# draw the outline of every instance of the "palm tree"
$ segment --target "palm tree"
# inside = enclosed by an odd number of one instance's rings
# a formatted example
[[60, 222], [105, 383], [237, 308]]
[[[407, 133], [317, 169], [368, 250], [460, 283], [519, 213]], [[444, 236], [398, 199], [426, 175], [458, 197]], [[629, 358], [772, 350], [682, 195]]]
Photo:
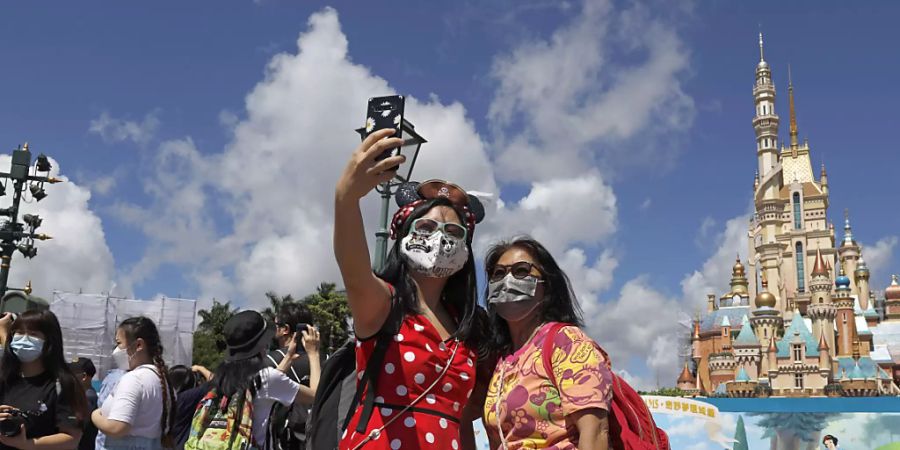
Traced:
[[221, 336], [223, 333], [223, 329], [226, 322], [238, 312], [237, 308], [232, 308], [229, 302], [221, 303], [214, 299], [213, 304], [209, 310], [201, 310], [197, 313], [201, 317], [201, 322], [198, 327], [199, 330], [207, 331], [216, 336]]
[[275, 322], [275, 318], [284, 306], [288, 304], [294, 304], [298, 302], [289, 294], [285, 296], [280, 296], [272, 291], [270, 291], [265, 294], [269, 301], [271, 306], [264, 309], [261, 313], [269, 322]]

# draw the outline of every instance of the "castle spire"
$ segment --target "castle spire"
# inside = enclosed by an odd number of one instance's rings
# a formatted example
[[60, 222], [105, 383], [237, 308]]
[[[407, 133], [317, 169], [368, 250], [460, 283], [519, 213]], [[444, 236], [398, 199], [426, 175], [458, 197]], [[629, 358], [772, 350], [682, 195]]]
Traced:
[[763, 43], [763, 35], [761, 31], [759, 33], [759, 41], [760, 59], [760, 63], [765, 62], [764, 58]]
[[821, 276], [828, 277], [829, 275], [828, 269], [826, 264], [824, 260], [820, 249], [817, 249], [816, 253], [816, 257], [813, 269], [811, 275], [814, 276]]
[[791, 69], [789, 64], [788, 70], [789, 80], [789, 100], [790, 144], [791, 148], [798, 148], [798, 131], [797, 126], [792, 82], [791, 75]]
[[852, 246], [856, 244], [853, 237], [852, 230], [850, 223], [849, 214], [849, 210], [845, 208], [844, 214], [845, 218], [844, 233], [843, 246]]

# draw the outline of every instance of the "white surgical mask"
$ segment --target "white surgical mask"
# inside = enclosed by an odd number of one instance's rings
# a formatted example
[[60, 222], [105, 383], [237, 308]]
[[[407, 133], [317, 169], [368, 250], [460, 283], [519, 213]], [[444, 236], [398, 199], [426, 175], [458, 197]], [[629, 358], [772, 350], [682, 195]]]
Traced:
[[509, 273], [503, 279], [489, 283], [489, 291], [488, 302], [495, 310], [499, 316], [508, 322], [518, 322], [528, 317], [543, 302], [535, 298], [537, 287], [541, 280], [531, 275], [519, 280]]
[[113, 351], [111, 355], [115, 364], [118, 369], [127, 371], [131, 369], [129, 363], [130, 358], [126, 350], [122, 348], [117, 346]]
[[39, 359], [43, 351], [44, 344], [44, 340], [39, 338], [23, 334], [15, 334], [10, 344], [10, 348], [14, 355], [22, 362], [28, 363]]
[[412, 231], [401, 241], [400, 250], [410, 269], [425, 276], [435, 278], [448, 278], [463, 268], [468, 258], [468, 250], [465, 241], [448, 237], [441, 231], [436, 231], [427, 236]]

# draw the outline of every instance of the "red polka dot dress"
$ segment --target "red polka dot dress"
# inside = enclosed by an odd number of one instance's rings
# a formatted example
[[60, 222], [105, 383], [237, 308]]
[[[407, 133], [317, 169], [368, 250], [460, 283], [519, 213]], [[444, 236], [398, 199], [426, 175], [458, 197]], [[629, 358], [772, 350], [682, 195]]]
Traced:
[[[475, 385], [475, 352], [463, 343], [452, 339], [443, 341], [432, 323], [422, 315], [407, 315], [385, 353], [383, 366], [378, 376], [374, 410], [364, 433], [355, 432], [362, 412], [361, 404], [356, 410], [339, 444], [340, 450], [354, 450], [372, 431], [388, 425], [359, 449], [388, 449], [392, 450], [411, 449], [460, 450], [459, 428], [462, 412]], [[357, 342], [356, 355], [358, 375], [360, 379], [374, 350], [377, 339], [372, 338]], [[431, 385], [435, 385], [412, 408], [402, 413], [403, 408], [422, 395]], [[443, 373], [448, 361], [450, 367]]]

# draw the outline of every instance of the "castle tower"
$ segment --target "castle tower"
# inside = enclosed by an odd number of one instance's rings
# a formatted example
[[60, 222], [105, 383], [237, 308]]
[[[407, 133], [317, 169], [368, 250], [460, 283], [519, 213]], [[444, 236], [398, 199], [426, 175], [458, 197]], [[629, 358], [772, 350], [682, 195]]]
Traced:
[[[783, 208], [783, 203], [778, 197], [783, 184], [779, 162], [778, 139], [779, 116], [775, 112], [776, 91], [770, 68], [764, 57], [762, 32], [759, 36], [760, 59], [757, 65], [753, 90], [755, 114], [752, 122], [756, 138], [756, 149], [758, 164], [758, 181], [754, 181], [755, 188], [754, 197], [756, 213], [750, 226], [751, 242], [749, 255], [759, 254], [759, 265], [750, 257], [750, 263], [754, 271], [759, 270], [771, 280], [778, 280], [778, 265], [782, 246], [778, 244], [776, 236], [781, 228], [780, 212]], [[776, 290], [776, 308], [783, 311], [784, 303], [781, 293]], [[751, 293], [755, 296], [756, 284]]]
[[732, 277], [730, 281], [730, 291], [722, 296], [719, 303], [720, 307], [725, 306], [745, 306], [749, 305], [749, 285], [746, 274], [745, 267], [740, 260], [740, 256], [738, 256], [732, 271]]
[[885, 319], [891, 321], [900, 320], [900, 277], [897, 275], [892, 275], [892, 281], [890, 286], [885, 291]]
[[812, 296], [811, 302], [807, 309], [807, 314], [812, 321], [812, 330], [816, 340], [823, 337], [830, 348], [834, 348], [834, 321], [836, 314], [836, 308], [832, 301], [832, 284], [827, 266], [820, 250], [817, 249], [815, 263], [811, 275], [810, 289]]
[[767, 349], [770, 341], [777, 339], [777, 331], [783, 327], [783, 320], [780, 311], [775, 309], [776, 303], [776, 298], [768, 289], [767, 277], [763, 273], [761, 291], [756, 297], [754, 302], [756, 308], [752, 311], [750, 321], [756, 334], [757, 339], [763, 350]]
[[[841, 262], [848, 274], [854, 274], [858, 264], [858, 260], [860, 256], [860, 249], [853, 236], [852, 230], [849, 217], [849, 211], [845, 209], [844, 214], [845, 218], [844, 231], [844, 236], [838, 251]], [[858, 293], [855, 281], [851, 279], [850, 287], [851, 293]]]
[[826, 164], [822, 163], [820, 175], [820, 182], [822, 189], [823, 192], [826, 196], [829, 193], [827, 175], [825, 165]]
[[860, 254], [857, 267], [854, 273], [854, 277], [858, 291], [858, 297], [860, 308], [864, 311], [869, 310], [871, 290], [870, 292], [869, 280], [870, 272], [862, 255]]
[[824, 335], [820, 337], [818, 344], [819, 350], [819, 372], [823, 378], [828, 379], [832, 370], [831, 363], [832, 360], [829, 352], [830, 348]]
[[838, 341], [836, 351], [837, 357], [851, 357], [856, 349], [854, 347], [854, 342], [858, 340], [854, 312], [854, 301], [851, 296], [850, 285], [850, 279], [845, 274], [843, 265], [841, 265], [839, 274], [836, 278], [835, 282], [836, 286], [834, 301], [837, 310], [836, 315], [836, 324], [838, 331]]

